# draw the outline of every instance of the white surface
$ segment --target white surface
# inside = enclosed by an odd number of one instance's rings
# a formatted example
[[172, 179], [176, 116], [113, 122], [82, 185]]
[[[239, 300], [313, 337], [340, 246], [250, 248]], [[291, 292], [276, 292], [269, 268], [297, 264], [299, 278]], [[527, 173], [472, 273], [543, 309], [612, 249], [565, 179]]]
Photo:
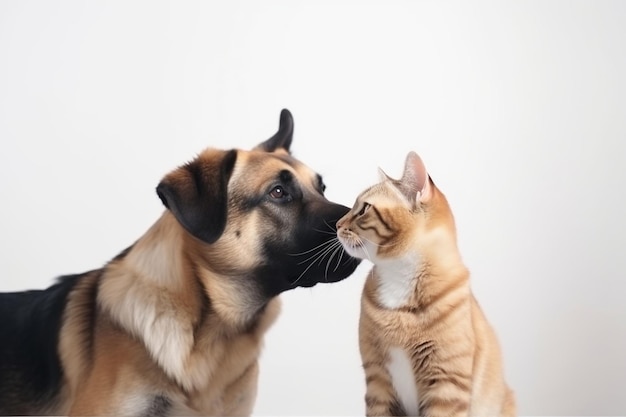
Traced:
[[[162, 175], [208, 146], [248, 148], [276, 132], [280, 108], [289, 107], [295, 118], [294, 153], [325, 176], [328, 197], [348, 205], [365, 186], [377, 181], [377, 166], [399, 178], [407, 151], [418, 151], [438, 186], [446, 193], [456, 215], [461, 249], [473, 276], [473, 289], [501, 339], [509, 384], [516, 390], [521, 415], [622, 415], [626, 409], [626, 305], [626, 236], [624, 181], [626, 161], [626, 2], [616, 1], [430, 2], [405, 1], [121, 2], [3, 0], [0, 4], [0, 269], [2, 290], [47, 287], [55, 276], [98, 267], [141, 235], [163, 210], [154, 190]], [[283, 313], [268, 335], [262, 361], [256, 415], [362, 415], [365, 386], [358, 353], [357, 328], [360, 291], [369, 265], [363, 264], [348, 281], [285, 293]]]

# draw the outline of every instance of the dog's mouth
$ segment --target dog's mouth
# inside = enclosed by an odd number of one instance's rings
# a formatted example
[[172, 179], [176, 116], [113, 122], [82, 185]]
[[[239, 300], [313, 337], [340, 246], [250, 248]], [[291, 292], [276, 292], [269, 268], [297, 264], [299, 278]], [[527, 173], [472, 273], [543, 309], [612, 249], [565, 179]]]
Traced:
[[321, 254], [316, 258], [310, 259], [303, 263], [304, 267], [298, 274], [290, 276], [289, 280], [292, 287], [311, 287], [319, 283], [332, 283], [340, 281], [351, 275], [359, 264], [361, 260], [352, 256], [340, 245], [325, 255]]
[[294, 285], [293, 288], [299, 287], [308, 288], [315, 286], [318, 283], [313, 281], [310, 282], [304, 281], [298, 285]]
[[340, 281], [350, 276], [355, 270], [361, 261], [347, 252], [337, 237], [336, 221], [349, 211], [347, 207], [325, 201], [320, 201], [315, 204], [311, 203], [307, 208], [309, 214], [303, 213], [297, 226], [289, 233], [284, 235], [286, 241], [280, 242], [269, 240], [266, 244], [266, 258], [269, 262], [262, 269], [262, 282], [267, 294], [274, 295], [299, 287], [311, 287], [319, 283], [332, 283]]
[[346, 250], [342, 243], [336, 236], [335, 233], [321, 233], [311, 237], [308, 241], [312, 243], [310, 248], [307, 248], [292, 255], [292, 267], [288, 278], [292, 288], [299, 287], [311, 287], [319, 283], [331, 283], [340, 281], [346, 278], [354, 272], [361, 260], [353, 256], [350, 252]]
[[266, 296], [273, 297], [285, 291], [291, 290], [300, 287], [310, 288], [320, 283], [332, 283], [340, 281], [350, 276], [355, 270], [361, 261], [360, 259], [353, 257], [344, 251], [339, 258], [335, 257], [334, 262], [330, 263], [320, 263], [320, 260], [310, 260], [306, 263], [298, 264], [298, 262], [283, 257], [281, 262], [269, 264], [257, 268], [255, 275]]

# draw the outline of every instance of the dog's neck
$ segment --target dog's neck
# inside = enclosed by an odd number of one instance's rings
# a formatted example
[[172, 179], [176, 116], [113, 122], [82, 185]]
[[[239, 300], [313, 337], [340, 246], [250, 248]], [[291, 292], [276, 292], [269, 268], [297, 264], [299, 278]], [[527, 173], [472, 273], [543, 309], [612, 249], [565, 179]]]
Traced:
[[[196, 309], [200, 309], [199, 314], [208, 312], [203, 304], [210, 303], [210, 311], [218, 315], [226, 325], [236, 331], [252, 325], [256, 315], [262, 310], [269, 300], [260, 298], [259, 291], [254, 287], [255, 283], [248, 276], [230, 275], [215, 270], [202, 254], [203, 251], [209, 251], [208, 245], [199, 241], [188, 233], [169, 212], [165, 211], [161, 217], [135, 244], [124, 259], [125, 266], [132, 269], [137, 278], [145, 283], [165, 291], [178, 294]], [[202, 316], [195, 320], [202, 321]]]
[[207, 269], [194, 254], [198, 246], [169, 212], [165, 212], [161, 217], [125, 254], [118, 257], [106, 266], [100, 284], [98, 298], [99, 303], [117, 324], [141, 339], [153, 358], [167, 374], [188, 390], [201, 385], [205, 376], [190, 369], [204, 354], [195, 337], [196, 330], [203, 326], [211, 326], [211, 331], [206, 334], [235, 335], [252, 332], [262, 332], [274, 321], [279, 309], [278, 300], [251, 300], [245, 286], [251, 284], [243, 277], [221, 276]]
[[172, 291], [181, 290], [188, 283], [190, 271], [185, 270], [188, 264], [185, 248], [185, 232], [172, 215], [165, 211], [156, 223], [135, 243], [123, 260], [125, 266], [132, 269], [134, 273], [150, 284]]

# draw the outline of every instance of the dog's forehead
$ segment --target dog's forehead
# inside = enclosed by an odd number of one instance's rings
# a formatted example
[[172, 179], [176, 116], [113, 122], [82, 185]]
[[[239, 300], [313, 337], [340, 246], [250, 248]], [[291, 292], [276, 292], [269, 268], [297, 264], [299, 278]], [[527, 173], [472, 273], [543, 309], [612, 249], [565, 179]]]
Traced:
[[256, 183], [267, 181], [267, 179], [276, 177], [281, 171], [286, 170], [292, 172], [300, 181], [309, 182], [315, 184], [318, 176], [316, 172], [302, 162], [290, 155], [284, 152], [275, 152], [271, 153], [258, 151], [244, 151], [238, 150], [238, 154], [234, 175], [238, 176], [243, 176], [249, 181]]

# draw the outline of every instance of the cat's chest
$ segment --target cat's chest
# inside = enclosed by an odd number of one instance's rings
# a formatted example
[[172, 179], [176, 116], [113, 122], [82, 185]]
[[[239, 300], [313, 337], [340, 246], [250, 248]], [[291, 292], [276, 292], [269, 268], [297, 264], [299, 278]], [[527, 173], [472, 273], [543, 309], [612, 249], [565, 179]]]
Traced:
[[410, 301], [415, 290], [416, 280], [416, 275], [414, 266], [398, 265], [400, 266], [388, 266], [384, 268], [377, 268], [374, 273], [375, 279], [374, 285], [377, 302], [386, 309], [396, 309], [405, 306]]

